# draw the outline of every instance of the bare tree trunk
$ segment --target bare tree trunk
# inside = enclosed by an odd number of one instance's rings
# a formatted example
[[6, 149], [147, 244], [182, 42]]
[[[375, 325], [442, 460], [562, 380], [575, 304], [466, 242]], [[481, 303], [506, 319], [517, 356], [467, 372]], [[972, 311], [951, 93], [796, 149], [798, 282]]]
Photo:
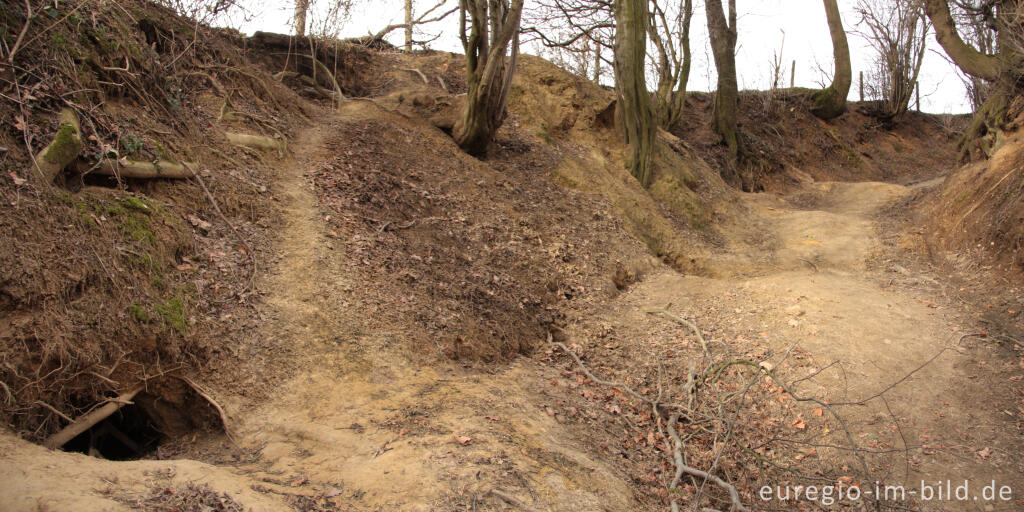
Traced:
[[309, 5], [309, 0], [295, 0], [294, 22], [295, 26], [295, 32], [296, 36], [301, 37], [305, 36], [306, 30], [307, 13]]
[[678, 73], [677, 82], [677, 89], [674, 97], [675, 105], [675, 115], [670, 121], [670, 126], [678, 123], [681, 118], [685, 103], [685, 99], [692, 62], [692, 56], [690, 44], [690, 30], [693, 12], [693, 4], [692, 0], [684, 0], [684, 13], [682, 22], [681, 45], [683, 55]]
[[985, 157], [992, 151], [995, 138], [985, 136], [1001, 130], [1005, 126], [1008, 108], [1014, 98], [1020, 95], [1020, 83], [1024, 73], [1024, 48], [1022, 42], [1024, 31], [1021, 26], [1021, 2], [1017, 0], [996, 0], [995, 20], [987, 18], [982, 20], [975, 19], [997, 34], [995, 44], [984, 44], [980, 46], [995, 53], [986, 53], [965, 43], [955, 25], [947, 0], [925, 0], [925, 10], [935, 29], [937, 40], [951, 59], [965, 73], [971, 76], [974, 84], [987, 82], [988, 96], [976, 110], [974, 118], [958, 143], [961, 162], [970, 160], [977, 150]]
[[413, 4], [412, 0], [405, 0], [405, 41], [404, 48], [406, 52], [410, 52], [412, 50], [413, 38], [413, 29], [414, 25], [413, 20]]
[[602, 45], [596, 42], [594, 50], [594, 69], [593, 78], [594, 82], [600, 85], [600, 81], [602, 61], [601, 55]]
[[706, 0], [705, 4], [713, 56], [718, 74], [718, 87], [715, 97], [712, 127], [729, 149], [730, 156], [736, 161], [739, 153], [739, 139], [737, 129], [738, 97], [738, 86], [735, 62], [735, 51], [737, 38], [736, 21], [736, 0], [728, 0], [729, 13], [727, 22], [721, 0]]
[[645, 187], [650, 184], [654, 142], [656, 130], [650, 96], [647, 90], [645, 76], [645, 66], [647, 35], [649, 16], [647, 0], [614, 0], [616, 28], [614, 50], [614, 64], [617, 99], [616, 117], [629, 147], [626, 164], [632, 175]]
[[997, 80], [1001, 73], [999, 58], [995, 56], [982, 53], [965, 43], [958, 33], [948, 5], [947, 0], [925, 0], [926, 12], [935, 29], [936, 39], [950, 58], [963, 72], [976, 77], [988, 80]]
[[831, 86], [815, 94], [811, 110], [814, 115], [825, 120], [836, 118], [846, 112], [846, 101], [852, 81], [852, 73], [850, 55], [847, 39], [836, 0], [823, 0], [828, 24], [833, 45], [835, 72]]
[[[484, 156], [494, 135], [505, 119], [507, 99], [519, 51], [519, 26], [524, 0], [513, 0], [511, 4], [504, 0], [460, 0], [460, 34], [466, 54], [467, 93], [462, 117], [455, 124], [452, 135], [457, 144], [466, 152], [475, 156]], [[506, 64], [506, 54], [511, 43], [511, 56]], [[466, 34], [467, 14], [471, 33]]]

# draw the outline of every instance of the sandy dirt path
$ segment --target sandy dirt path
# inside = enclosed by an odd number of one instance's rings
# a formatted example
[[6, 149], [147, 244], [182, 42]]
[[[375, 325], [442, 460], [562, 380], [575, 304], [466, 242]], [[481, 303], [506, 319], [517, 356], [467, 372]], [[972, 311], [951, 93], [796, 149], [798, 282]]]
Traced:
[[[1020, 371], [1017, 358], [969, 334], [977, 332], [970, 319], [943, 291], [938, 277], [906, 269], [882, 242], [879, 219], [882, 209], [910, 192], [911, 188], [885, 183], [817, 183], [788, 200], [767, 194], [745, 196], [752, 208], [772, 232], [773, 243], [750, 252], [745, 259], [760, 262], [761, 267], [752, 273], [750, 263], [731, 268], [734, 257], [711, 273], [736, 277], [716, 279], [661, 271], [630, 290], [604, 319], [618, 326], [620, 337], [642, 339], [653, 323], [644, 310], [671, 304], [675, 311], [703, 326], [725, 326], [752, 333], [752, 338], [773, 353], [797, 353], [798, 364], [777, 369], [794, 379], [831, 364], [831, 368], [800, 384], [799, 392], [833, 402], [858, 402], [881, 393], [884, 399], [839, 408], [856, 442], [864, 450], [897, 452], [865, 455], [873, 476], [883, 482], [906, 486], [909, 504], [920, 496], [921, 482], [934, 486], [948, 479], [958, 486], [968, 479], [971, 491], [966, 501], [918, 502], [924, 510], [1019, 510], [1024, 504], [1024, 449], [1017, 411]], [[813, 475], [820, 459], [833, 463], [852, 460], [849, 453], [819, 447], [828, 444], [848, 446], [835, 422], [815, 417], [808, 406], [803, 414], [809, 426], [799, 436], [819, 445], [816, 457], [797, 463]], [[974, 501], [991, 481], [1013, 488], [1011, 500]]]
[[330, 236], [307, 173], [321, 156], [324, 140], [336, 133], [330, 123], [377, 117], [376, 106], [364, 102], [351, 104], [323, 126], [309, 131], [293, 145], [305, 159], [283, 171], [278, 184], [287, 222], [276, 245], [281, 256], [268, 277], [269, 335], [284, 343], [297, 345], [302, 356], [296, 378], [281, 389], [278, 397], [246, 416], [239, 427], [241, 446], [261, 450], [258, 462], [238, 468], [270, 493], [303, 495], [314, 501], [328, 496], [332, 505], [355, 510], [442, 510], [457, 507], [508, 506], [509, 502], [531, 503], [543, 509], [628, 510], [632, 505], [631, 491], [609, 467], [587, 454], [585, 445], [569, 441], [570, 435], [523, 392], [524, 382], [538, 378], [530, 360], [522, 360], [484, 375], [453, 365], [421, 365], [407, 358], [404, 342], [393, 333], [366, 330], [362, 323], [367, 313], [354, 297], [350, 266], [335, 249], [345, 241]]

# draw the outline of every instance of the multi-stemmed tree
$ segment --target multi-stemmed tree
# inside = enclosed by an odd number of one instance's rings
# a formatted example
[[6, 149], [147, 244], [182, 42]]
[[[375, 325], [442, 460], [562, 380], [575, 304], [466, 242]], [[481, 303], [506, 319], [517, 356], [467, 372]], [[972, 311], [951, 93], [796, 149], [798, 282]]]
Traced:
[[460, 0], [460, 38], [465, 51], [467, 84], [467, 91], [463, 113], [454, 126], [452, 135], [458, 145], [466, 152], [478, 156], [485, 155], [489, 144], [505, 119], [507, 101], [519, 49], [519, 28], [524, 0]]
[[926, 36], [930, 28], [921, 0], [860, 0], [857, 9], [868, 42], [876, 51], [875, 67], [870, 75], [869, 90], [880, 102], [879, 114], [891, 120], [897, 119], [907, 111], [916, 86], [926, 49]]
[[656, 68], [658, 77], [655, 107], [658, 125], [667, 130], [676, 125], [682, 117], [691, 65], [691, 53], [689, 35], [693, 11], [693, 0], [683, 0], [676, 10], [670, 13], [655, 1], [651, 3], [652, 11], [648, 30], [650, 38], [657, 52]]
[[651, 182], [653, 151], [657, 126], [655, 122], [650, 95], [647, 89], [645, 68], [647, 32], [650, 21], [647, 0], [616, 0], [614, 6], [616, 28], [614, 52], [614, 64], [617, 99], [616, 117], [628, 143], [627, 165], [632, 175], [645, 187]]

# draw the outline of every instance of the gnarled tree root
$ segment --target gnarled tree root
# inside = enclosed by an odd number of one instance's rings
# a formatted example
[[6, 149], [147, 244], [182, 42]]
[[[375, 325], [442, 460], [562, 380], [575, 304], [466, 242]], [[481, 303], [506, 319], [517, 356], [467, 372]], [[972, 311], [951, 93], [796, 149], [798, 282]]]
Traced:
[[338, 93], [324, 88], [319, 84], [310, 76], [292, 71], [282, 71], [275, 74], [273, 77], [279, 81], [292, 80], [297, 80], [308, 86], [307, 91], [321, 98], [326, 99], [338, 100], [340, 97]]
[[36, 156], [35, 163], [37, 174], [44, 184], [50, 185], [58, 174], [78, 157], [83, 147], [79, 118], [73, 110], [65, 108], [59, 112], [58, 119], [60, 126], [54, 137], [53, 141]]
[[88, 170], [87, 172], [124, 178], [145, 179], [185, 179], [190, 178], [194, 175], [189, 168], [181, 163], [163, 160], [152, 162], [128, 160], [126, 157], [118, 160], [106, 160], [102, 162], [94, 169]]
[[958, 148], [958, 162], [962, 164], [971, 161], [972, 157], [987, 158], [991, 157], [995, 150], [999, 131], [1006, 119], [1008, 104], [1006, 94], [1000, 91], [995, 91], [976, 112], [970, 124], [957, 143]]

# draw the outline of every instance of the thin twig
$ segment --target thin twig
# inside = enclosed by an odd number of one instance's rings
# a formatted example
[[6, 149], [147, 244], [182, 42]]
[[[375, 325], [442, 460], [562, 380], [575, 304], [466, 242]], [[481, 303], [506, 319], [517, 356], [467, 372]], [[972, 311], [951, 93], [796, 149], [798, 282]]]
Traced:
[[223, 213], [214, 197], [207, 187], [199, 172], [198, 172], [187, 163], [183, 161], [182, 163], [188, 170], [192, 172], [193, 176], [199, 184], [218, 215], [236, 235], [249, 257], [252, 264], [253, 268], [249, 281], [244, 292], [251, 291], [255, 285], [255, 278], [257, 274], [258, 263], [253, 250], [248, 245], [237, 229], [227, 218]]
[[33, 13], [30, 0], [25, 0], [26, 14], [26, 20], [14, 44], [11, 48], [8, 57], [8, 62], [13, 64], [15, 56], [21, 45], [22, 41], [28, 30], [33, 16]]
[[599, 378], [592, 373], [575, 353], [562, 343], [553, 341], [549, 333], [548, 338], [550, 343], [560, 348], [566, 353], [572, 357], [590, 380], [599, 384], [615, 388], [624, 391], [638, 399], [647, 402], [651, 401], [629, 387], [622, 383], [611, 381], [607, 381]]
[[11, 392], [9, 387], [2, 381], [0, 381], [0, 386], [4, 389], [6, 396], [5, 402], [9, 405], [13, 404], [15, 401], [15, 397]]
[[87, 371], [86, 373], [96, 377], [110, 384], [115, 386], [115, 387], [120, 385], [115, 381], [94, 371]]
[[894, 424], [904, 446], [905, 470], [905, 479], [909, 481], [910, 459], [909, 453], [910, 448], [905, 437], [899, 420], [893, 412], [888, 402], [883, 395], [881, 398], [887, 410], [894, 421]]
[[[24, 44], [24, 47], [27, 47], [37, 40], [42, 36], [74, 14], [87, 4], [87, 1], [83, 0], [77, 6], [62, 17], [38, 33], [34, 37]], [[14, 53], [18, 46], [17, 42], [9, 57], [11, 63], [13, 61]], [[28, 0], [26, 0], [26, 4], [28, 4]]]
[[808, 264], [812, 267], [815, 272], [819, 272], [819, 268], [818, 267], [813, 261], [803, 258], [797, 258], [804, 262]]
[[70, 423], [74, 423], [74, 419], [65, 414], [54, 407], [45, 402], [40, 400], [36, 400], [35, 403], [44, 407]]
[[674, 321], [690, 328], [694, 333], [698, 339], [706, 356], [710, 359], [711, 355], [708, 345], [698, 327], [692, 322], [678, 315], [674, 314], [663, 308], [652, 308], [645, 311], [649, 314], [659, 314]]

